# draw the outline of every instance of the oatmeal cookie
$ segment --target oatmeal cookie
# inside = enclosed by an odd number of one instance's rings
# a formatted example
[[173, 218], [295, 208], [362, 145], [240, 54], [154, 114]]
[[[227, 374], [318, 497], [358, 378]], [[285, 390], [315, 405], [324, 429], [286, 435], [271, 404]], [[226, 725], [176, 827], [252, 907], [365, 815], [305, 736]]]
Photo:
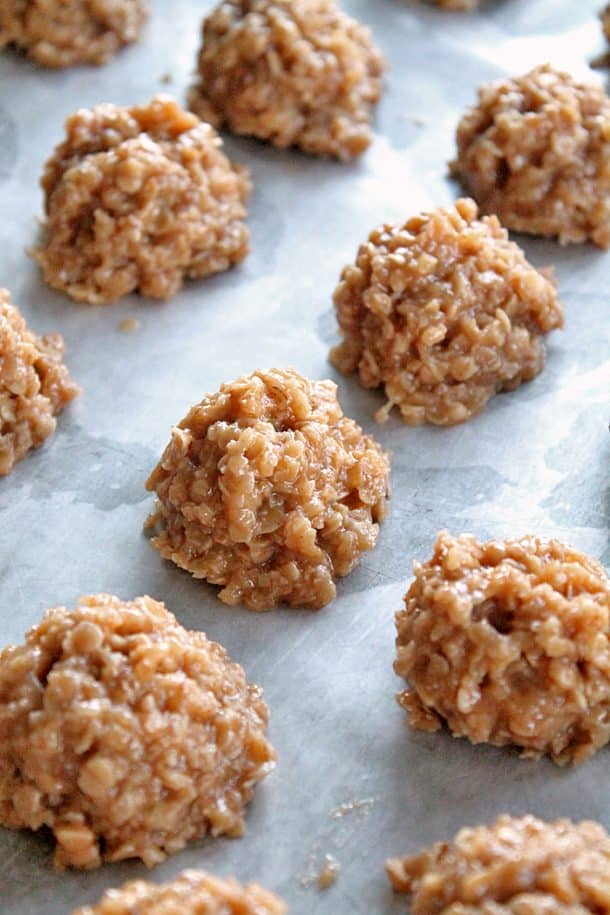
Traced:
[[259, 689], [247, 683], [243, 669], [229, 659], [224, 649], [201, 633], [186, 631], [163, 605], [146, 596], [125, 602], [109, 594], [83, 597], [74, 611], [61, 607], [47, 611], [41, 623], [29, 631], [23, 645], [7, 647], [0, 656], [0, 823], [10, 828], [50, 828], [57, 843], [55, 861], [59, 867], [94, 868], [102, 862], [138, 857], [150, 867], [204, 834], [237, 836], [243, 833], [245, 805], [251, 800], [254, 786], [273, 768], [275, 755], [265, 736], [268, 712]]
[[224, 124], [235, 133], [256, 136], [281, 148], [296, 146], [309, 153], [348, 160], [362, 153], [371, 142], [370, 122], [373, 110], [381, 95], [385, 60], [375, 46], [368, 29], [342, 12], [332, 0], [224, 0], [204, 19], [201, 49], [198, 60], [198, 80], [189, 95], [189, 105], [197, 114], [218, 126]]
[[0, 4], [0, 47], [12, 45], [25, 52], [40, 65], [51, 68], [63, 68], [81, 64], [103, 65], [121, 48], [137, 40], [147, 16], [147, 6], [144, 0], [3, 0]]
[[373, 548], [378, 537], [378, 521], [384, 517], [389, 473], [389, 457], [354, 421], [344, 416], [336, 397], [336, 385], [329, 381], [311, 382], [293, 370], [259, 371], [222, 386], [218, 392], [204, 397], [173, 430], [171, 440], [146, 486], [157, 493], [156, 510], [147, 523], [159, 531], [152, 542], [161, 555], [200, 578], [223, 587], [218, 596], [227, 604], [243, 604], [253, 610], [268, 610], [280, 603], [318, 609], [335, 597], [335, 578], [349, 574], [365, 551]]
[[17, 462], [31, 449], [40, 446], [56, 429], [56, 417], [79, 392], [77, 385], [73, 382], [63, 361], [63, 339], [58, 333], [40, 338], [29, 330], [17, 307], [12, 304], [8, 290], [0, 288], [0, 476], [8, 474]]
[[498, 746], [512, 744], [522, 748], [525, 756], [550, 755], [557, 763], [582, 762], [610, 739], [610, 581], [598, 562], [554, 540], [546, 541], [531, 536], [520, 539], [480, 543], [471, 534], [454, 537], [443, 531], [438, 537], [432, 559], [414, 565], [415, 578], [405, 597], [405, 609], [396, 615], [397, 630], [395, 672], [409, 681], [409, 688], [397, 697], [413, 726], [434, 731], [445, 722], [455, 736]]
[[249, 251], [249, 233], [244, 221], [250, 185], [246, 172], [232, 164], [222, 151], [222, 144], [214, 128], [184, 110], [171, 98], [160, 94], [145, 106], [123, 107], [107, 104], [77, 111], [66, 121], [66, 137], [46, 164], [41, 183], [45, 194], [46, 220], [43, 231], [43, 243], [35, 253], [46, 282], [77, 300], [94, 304], [107, 304], [135, 290], [148, 297], [167, 299], [177, 292], [186, 278], [201, 278], [222, 271], [242, 261]]
[[355, 264], [345, 267], [333, 297], [343, 341], [331, 351], [331, 360], [344, 373], [356, 372], [364, 388], [384, 387], [388, 403], [377, 412], [377, 419], [384, 422], [395, 405], [408, 425], [427, 423], [447, 425], [463, 422], [482, 410], [494, 393], [514, 389], [538, 375], [545, 362], [544, 334], [563, 325], [563, 312], [552, 280], [529, 264], [520, 248], [510, 240], [495, 216], [479, 218], [473, 200], [459, 200], [455, 206], [414, 217], [402, 225], [384, 225], [374, 230], [358, 252]]
[[518, 819], [504, 814], [491, 827], [479, 826], [460, 830], [451, 842], [440, 842], [417, 855], [387, 861], [386, 870], [395, 891], [412, 894], [411, 915], [449, 914], [472, 915], [585, 915], [610, 912], [610, 838], [601, 825], [587, 820], [576, 824], [565, 818], [548, 823], [528, 814]]
[[537, 235], [558, 237], [561, 243], [591, 241], [603, 248], [610, 246], [610, 100], [600, 85], [578, 83], [566, 74], [544, 65], [517, 79], [504, 79], [480, 89], [478, 103], [466, 112], [457, 129], [457, 157], [451, 166], [453, 173], [476, 200], [483, 212], [496, 214], [508, 229]]
[[276, 896], [256, 884], [243, 886], [233, 879], [222, 879], [198, 870], [185, 870], [176, 878], [163, 884], [154, 884], [141, 880], [132, 881], [117, 889], [108, 890], [97, 905], [80, 907], [71, 915], [179, 915], [251, 915], [286, 915], [286, 907]]

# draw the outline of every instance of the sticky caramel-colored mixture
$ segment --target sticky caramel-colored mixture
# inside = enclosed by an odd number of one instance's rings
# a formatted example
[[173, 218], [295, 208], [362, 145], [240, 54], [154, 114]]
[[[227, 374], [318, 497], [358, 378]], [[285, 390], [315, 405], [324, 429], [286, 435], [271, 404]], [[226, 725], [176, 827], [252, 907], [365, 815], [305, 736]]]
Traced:
[[291, 370], [259, 371], [222, 386], [218, 392], [204, 397], [173, 430], [171, 440], [146, 486], [157, 493], [156, 511], [147, 522], [159, 532], [152, 542], [162, 556], [210, 583], [223, 586], [218, 596], [227, 604], [243, 604], [252, 610], [267, 610], [280, 603], [318, 609], [335, 597], [335, 578], [349, 574], [365, 551], [374, 548], [378, 534], [378, 521], [384, 517], [389, 473], [389, 457], [354, 421], [344, 416], [336, 396], [336, 385], [329, 381], [312, 382]]
[[476, 199], [483, 213], [495, 213], [507, 228], [536, 235], [557, 236], [561, 243], [591, 241], [603, 248], [610, 246], [610, 100], [600, 85], [578, 83], [566, 74], [544, 65], [517, 79], [504, 79], [479, 89], [478, 104], [466, 111], [457, 129], [457, 157], [450, 167], [468, 193]]
[[545, 362], [544, 334], [563, 325], [563, 312], [552, 280], [529, 264], [520, 248], [510, 240], [495, 216], [479, 219], [474, 201], [463, 199], [453, 207], [419, 215], [400, 225], [384, 225], [374, 230], [358, 252], [355, 264], [345, 267], [333, 297], [343, 341], [330, 353], [332, 361], [342, 372], [357, 372], [364, 388], [384, 387], [388, 403], [377, 412], [377, 420], [384, 421], [395, 405], [407, 424], [430, 423], [448, 425], [463, 422], [482, 410], [494, 393], [514, 389], [538, 375]]
[[431, 1], [441, 8], [453, 11], [471, 11], [478, 7], [479, 0], [433, 0]]
[[187, 632], [161, 604], [146, 596], [126, 602], [109, 595], [83, 597], [75, 610], [58, 607], [47, 612], [22, 645], [5, 648], [0, 657], [0, 823], [10, 828], [50, 828], [56, 841], [55, 863], [58, 867], [93, 868], [102, 862], [138, 857], [150, 867], [204, 834], [239, 836], [244, 830], [244, 808], [252, 797], [254, 786], [273, 768], [275, 755], [264, 734], [269, 713], [258, 688], [247, 683], [242, 667], [230, 661], [224, 649], [198, 632]]
[[154, 884], [140, 880], [127, 883], [120, 888], [108, 890], [97, 905], [80, 907], [71, 915], [286, 915], [286, 907], [275, 895], [256, 884], [243, 886], [233, 879], [222, 879], [198, 870], [185, 870], [176, 878], [164, 884]]
[[339, 862], [335, 859], [333, 855], [325, 854], [322, 864], [317, 876], [317, 885], [319, 890], [326, 890], [335, 884], [339, 876], [341, 868]]
[[603, 10], [601, 14], [602, 25], [605, 36], [610, 42], [610, 4], [608, 4]]
[[520, 539], [480, 543], [471, 534], [454, 537], [444, 531], [438, 535], [432, 559], [414, 565], [415, 578], [405, 597], [405, 609], [396, 615], [397, 634], [395, 672], [409, 681], [409, 688], [398, 696], [413, 726], [434, 731], [444, 722], [455, 736], [499, 746], [513, 744], [523, 749], [526, 756], [550, 755], [557, 763], [581, 762], [610, 740], [610, 581], [598, 562], [556, 541], [544, 541], [531, 536]]
[[143, 0], [55, 0], [3, 0], [0, 4], [0, 47], [12, 45], [24, 51], [40, 65], [51, 68], [63, 68], [80, 64], [104, 65], [120, 48], [137, 40], [147, 16], [147, 7]]
[[348, 160], [361, 154], [371, 142], [370, 122], [373, 110], [381, 95], [385, 60], [375, 46], [368, 29], [342, 12], [333, 0], [224, 0], [204, 19], [201, 49], [198, 60], [198, 79], [189, 96], [189, 106], [203, 118], [219, 126], [224, 123], [235, 133], [256, 136], [281, 148], [296, 146], [309, 153]]
[[46, 217], [42, 243], [35, 255], [42, 268], [45, 281], [79, 301], [102, 305], [134, 291], [155, 298], [168, 298], [178, 291], [185, 278], [201, 278], [222, 271], [243, 260], [249, 249], [249, 232], [244, 222], [250, 185], [246, 172], [232, 165], [222, 151], [222, 144], [213, 127], [184, 110], [171, 98], [160, 94], [146, 106], [123, 107], [105, 103], [90, 110], [81, 109], [66, 121], [66, 137], [46, 164], [41, 183], [45, 194]]
[[56, 417], [79, 392], [78, 386], [73, 382], [63, 361], [63, 339], [58, 333], [40, 338], [29, 330], [17, 307], [11, 303], [9, 290], [0, 289], [0, 476], [8, 474], [17, 462], [31, 449], [39, 446], [56, 430]]
[[493, 825], [461, 829], [451, 842], [440, 842], [417, 855], [386, 861], [386, 871], [395, 891], [411, 894], [411, 915], [527, 915], [587, 915], [610, 912], [610, 839], [601, 825], [590, 820], [575, 824], [566, 818], [546, 823], [529, 814], [519, 819], [502, 814]]
[[140, 324], [135, 318], [131, 317], [127, 317], [120, 322], [118, 326], [119, 331], [123, 333], [131, 333], [135, 331], [139, 328]]

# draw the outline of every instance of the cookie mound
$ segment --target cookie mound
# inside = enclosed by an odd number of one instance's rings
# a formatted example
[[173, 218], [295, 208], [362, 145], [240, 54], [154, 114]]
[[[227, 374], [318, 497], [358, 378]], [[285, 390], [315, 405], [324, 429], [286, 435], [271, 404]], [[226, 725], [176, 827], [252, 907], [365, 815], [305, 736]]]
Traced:
[[552, 281], [529, 264], [520, 248], [510, 240], [495, 216], [478, 219], [475, 202], [463, 198], [452, 207], [413, 217], [402, 225], [384, 225], [374, 230], [359, 250], [355, 264], [345, 267], [333, 297], [343, 341], [331, 353], [332, 362], [344, 373], [357, 372], [362, 385], [367, 388], [384, 387], [388, 403], [377, 412], [377, 419], [384, 422], [395, 405], [406, 423], [414, 425], [426, 422], [442, 425], [461, 423], [481, 411], [494, 393], [514, 389], [533, 378], [543, 369], [545, 359], [544, 334], [563, 325], [563, 313]]
[[479, 89], [478, 104], [467, 111], [457, 129], [457, 157], [450, 167], [467, 192], [474, 197], [483, 212], [496, 214], [507, 228], [536, 235], [558, 237], [561, 243], [591, 241], [603, 248], [610, 246], [610, 100], [601, 86], [580, 84], [567, 75], [544, 65], [517, 79], [505, 79]]
[[146, 486], [157, 493], [156, 510], [147, 523], [159, 531], [152, 542], [162, 556], [210, 583], [223, 586], [219, 596], [226, 604], [243, 604], [251, 610], [267, 610], [280, 603], [318, 609], [335, 597], [335, 578], [349, 574], [365, 551], [374, 547], [378, 534], [378, 521], [384, 517], [390, 461], [378, 444], [342, 413], [336, 394], [336, 385], [329, 381], [312, 382], [291, 370], [258, 371], [221, 387], [219, 392], [204, 397], [173, 430], [171, 440]]
[[39, 446], [56, 430], [56, 417], [79, 392], [77, 385], [72, 381], [63, 360], [64, 341], [58, 333], [40, 338], [29, 330], [17, 307], [12, 304], [9, 291], [0, 288], [0, 476], [8, 474], [17, 462], [31, 449]]
[[0, 824], [12, 828], [50, 828], [56, 841], [55, 863], [60, 867], [93, 868], [102, 862], [138, 857], [150, 867], [204, 834], [239, 836], [244, 830], [244, 808], [253, 796], [253, 788], [273, 767], [275, 754], [265, 737], [268, 711], [258, 688], [247, 683], [242, 667], [230, 661], [224, 649], [198, 632], [187, 632], [161, 604], [145, 596], [126, 603], [111, 595], [84, 596], [74, 611], [61, 607], [47, 611], [41, 623], [28, 632], [24, 645], [7, 647], [0, 655]]
[[610, 740], [610, 581], [598, 562], [556, 541], [544, 541], [531, 536], [520, 539], [480, 543], [471, 535], [453, 537], [444, 531], [438, 535], [432, 559], [414, 565], [415, 578], [405, 597], [405, 609], [396, 615], [397, 630], [395, 672], [409, 681], [410, 687], [398, 696], [413, 726], [433, 731], [445, 722], [455, 737], [467, 737], [471, 742], [520, 746], [528, 757], [549, 754], [557, 763], [581, 762]]
[[218, 126], [225, 123], [231, 131], [260, 138], [281, 148], [296, 146], [311, 154], [333, 156], [346, 161], [362, 153], [371, 142], [370, 122], [373, 109], [381, 96], [384, 59], [374, 45], [368, 29], [342, 12], [331, 0], [226, 0], [215, 8], [203, 23], [202, 45], [198, 60], [198, 80], [189, 95], [189, 105], [197, 114]]
[[143, 107], [123, 107], [107, 104], [77, 111], [66, 121], [66, 138], [47, 163], [41, 181], [45, 194], [46, 219], [42, 244], [35, 254], [47, 283], [78, 301], [105, 305], [134, 290], [154, 298], [167, 299], [179, 290], [185, 278], [201, 278], [222, 271], [243, 260], [249, 249], [249, 233], [244, 221], [250, 184], [245, 172], [233, 166], [221, 150], [222, 144], [213, 127], [181, 109], [174, 100], [162, 94]]
[[0, 6], [0, 47], [12, 45], [25, 52], [40, 65], [49, 68], [63, 68], [81, 64], [103, 65], [123, 46], [137, 41], [147, 15], [147, 7], [143, 0], [37, 0], [4, 0]]
[[440, 842], [418, 855], [387, 861], [386, 870], [395, 891], [412, 894], [411, 915], [455, 912], [486, 915], [583, 915], [610, 910], [610, 839], [601, 825], [587, 820], [576, 824], [566, 819], [546, 823], [529, 814], [519, 819], [503, 814], [491, 827], [479, 826], [460, 830], [451, 842]]
[[164, 884], [154, 884], [140, 880], [130, 882], [117, 889], [108, 890], [97, 905], [80, 907], [72, 915], [178, 915], [267, 915], [285, 915], [286, 907], [276, 896], [256, 884], [243, 886], [233, 879], [221, 879], [201, 871], [185, 870], [176, 878]]

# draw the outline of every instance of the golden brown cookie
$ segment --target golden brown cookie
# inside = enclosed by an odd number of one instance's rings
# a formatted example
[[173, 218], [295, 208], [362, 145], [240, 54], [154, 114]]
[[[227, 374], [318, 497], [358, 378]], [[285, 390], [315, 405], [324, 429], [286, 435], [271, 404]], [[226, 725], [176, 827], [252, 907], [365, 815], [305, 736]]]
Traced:
[[335, 578], [349, 574], [366, 550], [374, 548], [378, 534], [378, 522], [384, 517], [390, 460], [377, 443], [352, 420], [344, 416], [336, 396], [336, 385], [329, 381], [311, 381], [291, 370], [274, 369], [255, 373], [222, 385], [218, 392], [204, 397], [173, 430], [171, 440], [146, 486], [157, 494], [156, 511], [147, 522], [158, 530], [152, 544], [163, 556], [207, 582], [223, 586], [218, 597], [229, 604], [243, 604], [252, 610], [267, 610], [281, 603], [318, 609], [335, 597]]
[[8, 474], [14, 466], [30, 449], [40, 446], [55, 430], [57, 416], [79, 392], [77, 385], [73, 382], [63, 361], [63, 339], [58, 333], [40, 338], [29, 330], [17, 307], [11, 303], [9, 290], [0, 289], [0, 476]]
[[514, 389], [538, 375], [545, 363], [544, 335], [563, 324], [563, 313], [552, 279], [533, 267], [494, 216], [479, 219], [475, 202], [465, 199], [450, 207], [410, 218], [402, 225], [383, 225], [373, 231], [359, 249], [354, 265], [346, 266], [333, 296], [343, 341], [330, 353], [333, 363], [344, 373], [356, 372], [365, 388], [384, 388], [388, 403], [377, 412], [378, 421], [384, 421], [395, 405], [407, 424], [433, 423], [446, 426], [464, 421], [481, 411], [495, 393]]
[[63, 68], [81, 64], [104, 65], [121, 47], [137, 41], [147, 16], [147, 4], [141, 0], [53, 0], [2, 0], [0, 7], [0, 49], [6, 45], [12, 45], [25, 52], [40, 65], [51, 68]]
[[146, 596], [127, 602], [109, 594], [84, 597], [73, 611], [60, 606], [46, 612], [41, 623], [29, 631], [23, 645], [6, 647], [0, 656], [0, 823], [11, 828], [50, 828], [56, 842], [55, 862], [59, 867], [92, 868], [105, 861], [140, 858], [150, 867], [204, 834], [238, 836], [244, 831], [244, 812], [256, 784], [274, 767], [275, 753], [264, 735], [269, 714], [258, 687], [247, 683], [243, 669], [229, 659], [223, 647], [207, 639], [203, 633], [186, 631], [162, 604]]
[[559, 763], [583, 761], [608, 742], [610, 735], [610, 582], [600, 563], [555, 540], [545, 541], [533, 536], [481, 543], [472, 535], [452, 536], [444, 531], [438, 535], [432, 559], [414, 564], [415, 578], [406, 595], [404, 609], [397, 614], [397, 657], [393, 669], [410, 684], [398, 698], [413, 726], [433, 731], [445, 723], [455, 736], [498, 746], [514, 744], [532, 758], [546, 753]]
[[610, 839], [601, 825], [588, 820], [575, 824], [565, 818], [548, 823], [529, 815], [519, 818], [503, 815], [492, 825], [461, 829], [451, 842], [440, 842], [417, 855], [387, 861], [386, 870], [395, 891], [411, 894], [411, 915], [449, 914], [464, 915], [585, 915], [610, 911]]
[[203, 118], [219, 126], [224, 124], [234, 133], [254, 136], [280, 147], [296, 146], [309, 153], [348, 160], [362, 153], [371, 142], [370, 123], [374, 107], [381, 96], [385, 60], [374, 44], [368, 29], [341, 11], [333, 0], [224, 0], [208, 15], [203, 23], [202, 44], [198, 59], [198, 79], [189, 96], [189, 106]]
[[457, 128], [457, 157], [450, 167], [467, 192], [474, 197], [483, 213], [495, 214], [508, 229], [535, 235], [556, 236], [561, 243], [591, 241], [603, 248], [610, 246], [610, 100], [600, 85], [581, 83], [545, 64], [517, 79], [504, 79], [480, 88], [477, 104], [466, 112]]

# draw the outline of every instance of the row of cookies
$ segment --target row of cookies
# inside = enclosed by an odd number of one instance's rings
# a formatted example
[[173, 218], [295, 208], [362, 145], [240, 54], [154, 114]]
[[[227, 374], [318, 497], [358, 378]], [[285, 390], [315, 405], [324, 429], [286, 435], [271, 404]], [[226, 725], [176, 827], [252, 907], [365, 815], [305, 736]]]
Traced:
[[[517, 912], [525, 914], [607, 912], [610, 905], [608, 886], [608, 864], [610, 857], [610, 838], [599, 824], [585, 821], [575, 824], [565, 819], [548, 823], [531, 816], [517, 819], [502, 815], [491, 827], [483, 826], [461, 830], [450, 843], [441, 842], [417, 855], [387, 861], [386, 870], [395, 891], [412, 894], [411, 915], [429, 915], [433, 912], [467, 911], [473, 915], [492, 911], [501, 915]], [[233, 880], [223, 880], [190, 869], [171, 881], [159, 885], [140, 880], [106, 892], [97, 905], [80, 907], [73, 915], [202, 915], [284, 915], [286, 907], [276, 896], [254, 884], [243, 887]]]
[[[406, 422], [458, 423], [481, 409], [490, 395], [534, 376], [543, 363], [543, 351], [537, 335], [522, 331], [536, 310], [535, 329], [543, 334], [563, 323], [548, 283], [527, 269], [516, 247], [509, 248], [498, 222], [476, 219], [476, 209], [464, 202], [447, 219], [442, 212], [375, 230], [360, 250], [354, 268], [347, 267], [334, 297], [344, 340], [332, 356], [343, 371], [356, 371], [365, 387], [385, 387], [389, 404], [377, 414], [382, 419], [395, 404]], [[243, 259], [249, 249], [244, 205], [250, 186], [244, 171], [228, 163], [213, 129], [166, 98], [156, 98], [150, 105], [130, 108], [105, 105], [75, 113], [66, 124], [66, 138], [47, 163], [42, 180], [47, 214], [43, 241], [35, 253], [49, 282], [85, 302], [106, 302], [135, 289], [160, 298], [174, 293], [186, 276], [207, 276]], [[610, 104], [600, 88], [582, 86], [544, 66], [519, 80], [508, 80], [480, 90], [480, 104], [466, 113], [458, 129], [458, 156], [453, 168], [487, 210], [499, 211], [508, 226], [580, 242], [589, 237], [601, 245], [608, 244], [610, 203], [607, 129]], [[488, 328], [465, 328], [464, 315], [474, 305]], [[475, 258], [467, 258], [470, 230], [488, 270], [478, 270]], [[517, 275], [530, 278], [512, 303], [506, 292]], [[448, 241], [454, 258], [448, 263], [437, 254]], [[520, 332], [524, 339], [517, 359], [511, 349]], [[483, 289], [481, 277], [490, 277], [497, 289]], [[498, 340], [511, 355], [498, 358]], [[492, 319], [488, 302], [502, 310]], [[405, 329], [401, 311], [412, 315]], [[491, 351], [491, 370], [484, 360]], [[22, 455], [27, 444], [12, 451]], [[4, 473], [13, 461], [4, 459]]]
[[[5, 0], [0, 10], [0, 49], [10, 45], [25, 53], [43, 67], [62, 68], [83, 64], [98, 65], [106, 64], [119, 49], [138, 40], [148, 16], [146, 0], [96, 0], [95, 5], [85, 0], [43, 0]], [[479, 0], [429, 0], [443, 9], [454, 11], [472, 11], [479, 5]], [[601, 11], [602, 27], [610, 41], [610, 4]], [[251, 8], [255, 10], [255, 3], [251, 3]]]
[[[163, 96], [144, 106], [120, 107], [108, 103], [73, 114], [66, 123], [66, 137], [46, 165], [42, 180], [45, 199], [43, 238], [35, 252], [46, 281], [80, 301], [106, 303], [134, 290], [151, 297], [169, 298], [186, 278], [206, 277], [242, 261], [249, 251], [249, 234], [244, 222], [250, 183], [245, 171], [229, 162], [212, 125], [265, 140], [281, 147], [296, 146], [310, 153], [348, 159], [363, 152], [371, 140], [370, 119], [381, 92], [385, 64], [367, 29], [337, 8], [333, 1], [258, 0], [255, 10], [234, 2], [220, 4], [204, 20], [197, 84], [189, 92], [189, 106], [205, 123]], [[610, 245], [610, 220], [607, 129], [610, 101], [599, 85], [584, 85], [544, 64], [518, 79], [503, 80], [480, 89], [478, 103], [466, 112], [457, 128], [457, 155], [451, 169], [484, 214], [496, 215], [507, 229], [558, 238], [563, 242], [592, 241], [602, 247]]]
[[[11, 828], [50, 828], [56, 841], [56, 865], [84, 868], [138, 856], [150, 867], [204, 834], [240, 836], [244, 827], [244, 811], [256, 785], [274, 768], [276, 755], [265, 734], [269, 715], [259, 688], [247, 682], [243, 669], [201, 633], [184, 630], [162, 604], [145, 597], [125, 602], [108, 594], [82, 598], [74, 611], [61, 606], [48, 611], [22, 644], [3, 650], [0, 663], [0, 821]], [[528, 757], [548, 753], [558, 762], [582, 762], [610, 738], [610, 582], [599, 564], [561, 544], [529, 538], [480, 544], [473, 536], [452, 537], [442, 533], [430, 561], [415, 564], [415, 577], [405, 597], [405, 609], [397, 615], [397, 673], [409, 680], [409, 689], [398, 697], [413, 726], [436, 730], [442, 723], [473, 742], [519, 746]], [[584, 863], [575, 852], [587, 834], [607, 858], [608, 840], [598, 826], [503, 819], [488, 833], [501, 867], [502, 837], [509, 833], [525, 867], [535, 840], [551, 851], [532, 860], [547, 861], [557, 853], [560, 836], [578, 874]], [[443, 896], [443, 884], [426, 873], [479, 870], [468, 835], [456, 838], [459, 859], [432, 851], [419, 858], [388, 862], [388, 872], [396, 889]], [[610, 859], [592, 878], [604, 884]], [[533, 864], [528, 871], [534, 885], [539, 876]]]

